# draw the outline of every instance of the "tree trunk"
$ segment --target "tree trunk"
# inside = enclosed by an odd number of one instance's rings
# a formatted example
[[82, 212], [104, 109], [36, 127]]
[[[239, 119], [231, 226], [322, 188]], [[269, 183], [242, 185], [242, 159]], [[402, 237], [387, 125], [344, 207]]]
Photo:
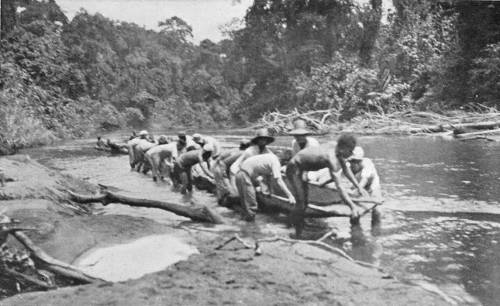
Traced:
[[194, 221], [220, 224], [224, 223], [222, 217], [205, 206], [192, 207], [179, 204], [162, 201], [136, 198], [130, 197], [107, 191], [105, 191], [104, 194], [93, 196], [80, 195], [75, 193], [69, 192], [72, 200], [79, 203], [92, 203], [99, 202], [105, 205], [112, 203], [118, 203], [131, 206], [142, 207], [157, 208], [172, 212], [178, 215], [192, 219]]
[[16, 231], [11, 234], [28, 249], [31, 253], [32, 257], [35, 261], [37, 263], [42, 266], [46, 269], [55, 273], [63, 276], [77, 281], [82, 284], [93, 283], [105, 282], [104, 280], [90, 276], [81, 271], [77, 268], [73, 266], [53, 258], [32, 242], [30, 238], [20, 231]]
[[450, 123], [440, 125], [430, 126], [415, 128], [411, 129], [410, 132], [411, 134], [424, 133], [430, 133], [443, 132], [449, 130], [457, 130], [469, 128], [470, 129], [492, 129], [500, 126], [500, 122], [489, 121], [487, 122], [466, 123], [458, 124], [448, 124]]

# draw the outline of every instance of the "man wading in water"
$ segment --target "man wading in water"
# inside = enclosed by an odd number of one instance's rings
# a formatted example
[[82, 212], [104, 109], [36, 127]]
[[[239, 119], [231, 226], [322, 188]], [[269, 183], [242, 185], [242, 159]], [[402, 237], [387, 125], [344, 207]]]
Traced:
[[274, 137], [269, 136], [268, 130], [264, 128], [257, 131], [256, 135], [251, 141], [251, 146], [246, 149], [243, 153], [233, 164], [230, 169], [232, 174], [236, 174], [239, 170], [242, 163], [244, 161], [248, 158], [256, 155], [268, 153], [273, 153], [266, 146], [274, 141]]
[[130, 164], [131, 170], [134, 170], [137, 163], [137, 160], [134, 153], [135, 146], [142, 140], [146, 140], [148, 136], [148, 132], [146, 130], [142, 130], [141, 132], [140, 130], [138, 137], [134, 138], [133, 138], [127, 142], [127, 146], [129, 158], [129, 162]]
[[[349, 163], [351, 171], [358, 182], [359, 186], [368, 192], [371, 197], [378, 200], [382, 200], [381, 188], [380, 183], [380, 179], [375, 166], [372, 160], [368, 158], [364, 157], [364, 151], [361, 147], [357, 146], [353, 151], [352, 156], [347, 159]], [[372, 210], [372, 224], [376, 224], [380, 223], [381, 214], [377, 207]]]
[[269, 186], [269, 179], [273, 179], [287, 196], [290, 204], [294, 205], [296, 201], [294, 196], [289, 190], [283, 180], [281, 174], [281, 165], [277, 156], [272, 153], [265, 153], [252, 156], [248, 158], [242, 163], [239, 171], [236, 175], [236, 185], [239, 193], [241, 205], [243, 209], [243, 218], [247, 221], [252, 221], [254, 220], [258, 205], [257, 203], [255, 186], [259, 185], [258, 177], [262, 177]]
[[216, 195], [219, 205], [225, 205], [225, 199], [232, 194], [236, 194], [230, 179], [230, 168], [235, 161], [239, 158], [250, 145], [250, 141], [246, 140], [242, 140], [240, 143], [239, 150], [229, 151], [222, 152], [216, 160], [212, 169], [214, 177], [216, 188]]
[[[181, 183], [181, 193], [185, 195], [187, 191], [192, 192], [192, 173], [191, 169], [194, 165], [205, 162], [208, 163], [214, 148], [210, 145], [205, 145], [203, 149], [193, 150], [187, 152], [180, 155], [178, 159], [174, 163], [174, 167], [172, 175], [172, 181], [176, 187]], [[207, 177], [212, 175], [210, 173], [206, 173]], [[206, 171], [204, 167], [201, 167], [203, 171]]]
[[339, 171], [343, 170], [346, 176], [362, 195], [367, 193], [359, 184], [346, 164], [346, 159], [351, 156], [356, 145], [356, 140], [354, 136], [350, 135], [343, 135], [339, 137], [336, 147], [334, 150], [322, 146], [306, 148], [298, 152], [290, 161], [287, 166], [286, 175], [291, 185], [292, 192], [295, 197], [297, 202], [294, 211], [291, 215], [291, 222], [295, 225], [296, 233], [296, 237], [299, 238], [302, 232], [304, 225], [304, 212], [307, 207], [308, 197], [308, 183], [304, 179], [304, 172], [311, 171], [317, 171], [324, 168], [328, 168], [330, 173], [331, 179], [321, 184], [320, 188], [331, 182], [334, 181], [342, 200], [352, 209], [352, 218], [357, 218], [359, 215], [359, 211], [345, 189], [340, 183]]

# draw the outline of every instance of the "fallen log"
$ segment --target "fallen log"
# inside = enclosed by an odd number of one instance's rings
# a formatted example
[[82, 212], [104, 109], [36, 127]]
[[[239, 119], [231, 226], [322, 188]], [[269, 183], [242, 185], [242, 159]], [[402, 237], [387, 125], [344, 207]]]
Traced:
[[490, 121], [486, 122], [464, 123], [449, 123], [437, 125], [429, 125], [421, 127], [416, 128], [412, 128], [409, 130], [411, 134], [422, 133], [432, 133], [443, 132], [451, 130], [470, 129], [482, 130], [491, 129], [495, 128], [500, 127], [500, 121]]
[[459, 134], [455, 134], [455, 137], [458, 138], [466, 138], [474, 136], [482, 136], [490, 134], [500, 133], [500, 129], [487, 129], [489, 130], [484, 130], [475, 132], [463, 133]]
[[29, 250], [35, 263], [43, 267], [47, 270], [51, 271], [55, 273], [79, 282], [83, 284], [94, 283], [105, 283], [106, 281], [89, 275], [81, 271], [77, 268], [71, 265], [58, 260], [52, 257], [46, 253], [40, 248], [33, 243], [29, 237], [20, 231], [16, 231], [11, 234], [25, 247], [25, 248]]
[[112, 203], [117, 203], [131, 206], [140, 207], [157, 208], [172, 212], [177, 215], [189, 218], [194, 221], [220, 224], [224, 223], [222, 217], [214, 212], [206, 206], [199, 206], [195, 207], [162, 201], [129, 197], [114, 192], [106, 191], [99, 195], [92, 195], [90, 196], [78, 194], [68, 191], [72, 200], [82, 204], [99, 202], [105, 206]]
[[19, 281], [24, 282], [26, 282], [44, 289], [52, 289], [56, 288], [55, 286], [41, 280], [35, 278], [31, 276], [15, 271], [15, 270], [4, 267], [2, 272], [14, 278]]

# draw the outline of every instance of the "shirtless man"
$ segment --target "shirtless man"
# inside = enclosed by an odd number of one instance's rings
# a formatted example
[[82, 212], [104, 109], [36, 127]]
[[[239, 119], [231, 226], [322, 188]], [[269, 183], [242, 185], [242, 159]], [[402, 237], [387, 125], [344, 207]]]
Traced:
[[243, 209], [243, 218], [247, 221], [252, 221], [254, 220], [258, 205], [257, 203], [255, 186], [259, 185], [259, 181], [258, 178], [261, 177], [265, 180], [273, 179], [287, 196], [290, 204], [294, 205], [296, 200], [284, 182], [281, 175], [281, 167], [279, 159], [274, 153], [266, 153], [252, 156], [246, 159], [241, 165], [240, 169], [236, 175], [236, 184], [240, 199], [241, 205]]
[[170, 174], [173, 169], [173, 164], [174, 160], [178, 155], [178, 148], [179, 144], [176, 142], [170, 142], [172, 143], [163, 144], [153, 147], [145, 153], [145, 157], [152, 169], [152, 175], [155, 182], [160, 180], [163, 176], [161, 174], [162, 165], [166, 171], [167, 175], [166, 176], [170, 179]]
[[299, 152], [300, 150], [311, 147], [319, 147], [319, 142], [315, 138], [308, 136], [312, 133], [306, 129], [306, 124], [304, 120], [299, 119], [294, 122], [294, 130], [290, 131], [288, 134], [294, 136], [294, 140], [292, 142], [292, 156]]
[[233, 163], [239, 158], [250, 145], [250, 141], [246, 140], [242, 140], [239, 147], [239, 150], [235, 151], [234, 150], [222, 152], [216, 160], [212, 169], [214, 176], [215, 183], [216, 187], [216, 195], [219, 205], [222, 205], [226, 196], [231, 194], [235, 194], [234, 189], [230, 181], [230, 168]]
[[[205, 145], [202, 149], [192, 150], [181, 154], [178, 158], [174, 163], [173, 171], [171, 177], [173, 182], [175, 186], [181, 185], [181, 193], [184, 194], [188, 191], [192, 192], [192, 174], [191, 167], [199, 163], [208, 162], [211, 156], [213, 149], [210, 145]], [[201, 168], [205, 170], [202, 166]]]
[[134, 149], [137, 144], [142, 140], [146, 140], [149, 133], [145, 130], [143, 130], [139, 132], [139, 136], [134, 138], [133, 138], [127, 142], [127, 147], [129, 158], [129, 163], [132, 171], [135, 169], [136, 161]]
[[330, 173], [331, 179], [321, 184], [322, 187], [333, 181], [336, 185], [342, 199], [351, 208], [353, 219], [359, 215], [359, 211], [340, 182], [339, 171], [343, 170], [347, 177], [362, 194], [366, 194], [353, 176], [346, 164], [346, 159], [350, 157], [356, 145], [356, 140], [354, 136], [345, 134], [339, 137], [335, 150], [332, 150], [325, 147], [312, 147], [301, 150], [292, 158], [287, 166], [286, 175], [291, 185], [291, 189], [297, 200], [297, 203], [291, 217], [291, 221], [295, 226], [297, 239], [301, 235], [304, 224], [304, 213], [307, 206], [308, 196], [308, 186], [306, 181], [304, 181], [304, 172], [309, 171], [316, 171], [324, 168], [328, 168]]

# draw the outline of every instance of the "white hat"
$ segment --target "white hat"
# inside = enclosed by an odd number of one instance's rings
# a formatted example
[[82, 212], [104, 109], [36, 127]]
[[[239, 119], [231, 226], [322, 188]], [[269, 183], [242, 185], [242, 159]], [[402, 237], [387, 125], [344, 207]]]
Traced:
[[194, 141], [195, 140], [196, 141], [197, 140], [201, 140], [202, 137], [201, 136], [199, 133], [196, 133], [192, 135]]
[[138, 135], [140, 136], [144, 136], [148, 135], [148, 132], [145, 130], [141, 130]]
[[352, 154], [347, 160], [360, 160], [364, 158], [364, 151], [361, 146], [356, 146], [353, 151]]

